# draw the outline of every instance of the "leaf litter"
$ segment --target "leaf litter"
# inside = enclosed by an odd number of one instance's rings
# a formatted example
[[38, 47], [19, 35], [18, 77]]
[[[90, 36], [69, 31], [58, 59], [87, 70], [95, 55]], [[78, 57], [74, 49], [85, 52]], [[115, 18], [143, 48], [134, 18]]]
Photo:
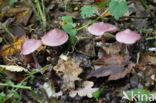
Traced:
[[[155, 75], [155, 52], [148, 51], [150, 47], [155, 47], [154, 43], [155, 41], [154, 31], [155, 27], [154, 23], [155, 9], [154, 10], [155, 2], [151, 0], [142, 4], [140, 1], [128, 0], [129, 1], [123, 0], [83, 0], [85, 1], [77, 0], [64, 0], [54, 1], [46, 0], [44, 1], [34, 0], [39, 2], [40, 7], [40, 12], [37, 12], [36, 2], [30, 0], [28, 1], [13, 1], [10, 6], [7, 0], [0, 0], [0, 23], [4, 25], [4, 27], [0, 27], [0, 38], [2, 39], [0, 42], [0, 83], [1, 87], [0, 88], [1, 94], [7, 94], [10, 89], [17, 89], [17, 93], [20, 93], [21, 99], [12, 97], [12, 98], [4, 102], [14, 102], [18, 101], [26, 103], [37, 103], [43, 101], [47, 103], [124, 103], [129, 103], [121, 99], [123, 90], [124, 91], [137, 88], [145, 88], [152, 91], [155, 91], [156, 76]], [[24, 56], [19, 53], [25, 49], [21, 47], [26, 43], [25, 37], [28, 40], [35, 40], [39, 41], [39, 45], [33, 48], [35, 42], [32, 43], [26, 46], [29, 54]], [[12, 86], [18, 87], [17, 83], [21, 83], [20, 87], [27, 85], [34, 89], [33, 93], [26, 90], [9, 87], [5, 87], [10, 80], [14, 82]], [[36, 13], [41, 13], [38, 15], [46, 14], [46, 28], [42, 29], [42, 20], [41, 16], [37, 16]], [[45, 70], [40, 69], [34, 64], [38, 64], [41, 68], [50, 64], [49, 69]], [[123, 36], [118, 38], [117, 34], [124, 32]], [[8, 58], [15, 62], [7, 62]], [[99, 99], [94, 99], [94, 93], [98, 93], [95, 97]], [[42, 44], [43, 44], [41, 50], [37, 49]], [[9, 33], [13, 34], [13, 38], [8, 35]], [[95, 18], [98, 22], [92, 22]], [[137, 36], [132, 34], [134, 32], [138, 34]], [[103, 10], [107, 11], [102, 15], [99, 13], [103, 14]], [[97, 92], [102, 88], [102, 92]], [[52, 34], [49, 32], [55, 30]], [[28, 77], [31, 77], [27, 80], [24, 80]], [[81, 26], [85, 26], [82, 30]], [[133, 39], [130, 43], [130, 38]], [[150, 40], [145, 40], [150, 37]], [[150, 33], [146, 31], [151, 30]], [[58, 34], [60, 30], [62, 33]], [[111, 27], [114, 27], [113, 31]]]
[[[104, 57], [95, 61], [94, 62], [94, 67], [95, 65], [96, 70], [92, 72], [90, 72], [92, 73], [88, 75], [87, 78], [95, 77], [99, 78], [100, 77], [110, 76], [108, 78], [108, 80], [115, 80], [123, 78], [128, 74], [129, 74], [135, 65], [133, 63], [129, 62], [129, 56], [126, 56], [124, 57], [120, 55], [109, 55], [111, 56]], [[97, 69], [96, 67], [97, 65], [98, 67]]]
[[73, 89], [75, 88], [75, 84], [74, 82], [78, 80], [81, 80], [78, 76], [82, 73], [83, 69], [79, 67], [79, 63], [74, 63], [74, 61], [69, 59], [70, 60], [65, 61], [60, 59], [58, 62], [58, 64], [53, 68], [56, 72], [56, 74], [60, 76], [61, 78], [62, 76], [62, 84], [61, 88], [64, 90], [68, 90]]

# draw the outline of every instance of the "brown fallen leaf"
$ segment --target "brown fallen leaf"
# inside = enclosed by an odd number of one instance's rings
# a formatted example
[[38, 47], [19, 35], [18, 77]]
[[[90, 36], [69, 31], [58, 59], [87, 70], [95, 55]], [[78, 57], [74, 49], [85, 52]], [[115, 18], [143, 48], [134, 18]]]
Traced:
[[148, 65], [146, 64], [156, 65], [156, 55], [152, 54], [147, 52], [148, 53], [144, 52], [146, 53], [142, 53], [140, 56], [140, 65]]
[[112, 56], [104, 57], [101, 59], [96, 60], [94, 63], [95, 65], [99, 65], [98, 69], [92, 72], [92, 73], [87, 76], [87, 78], [96, 77], [98, 78], [101, 77], [109, 76], [108, 80], [116, 80], [122, 78], [124, 78], [127, 74], [131, 72], [132, 69], [135, 65], [131, 62], [129, 62], [129, 56], [126, 56], [124, 57], [120, 55], [110, 55]]
[[116, 43], [109, 43], [102, 46], [102, 48], [106, 53], [108, 55], [114, 54], [118, 54], [121, 50], [122, 47], [121, 46], [119, 43], [115, 42]]
[[122, 78], [124, 78], [127, 74], [131, 72], [132, 68], [134, 65], [133, 63], [132, 63], [127, 66], [129, 67], [125, 67], [126, 65], [125, 64], [119, 65], [113, 65], [99, 68], [99, 69], [91, 73], [87, 78], [94, 77], [98, 77], [96, 78], [102, 77], [109, 76], [108, 80], [116, 80]]
[[124, 57], [120, 55], [116, 54], [118, 55], [108, 55], [99, 59], [98, 59], [92, 63], [94, 63], [94, 65], [104, 65], [102, 66], [115, 65], [122, 64], [124, 61]]
[[[95, 51], [95, 42], [93, 40], [87, 39], [83, 39], [85, 40], [81, 40], [79, 41], [77, 49], [78, 51], [79, 52], [88, 56], [92, 57], [96, 56]], [[83, 46], [82, 47], [82, 45], [83, 45]]]
[[77, 80], [80, 80], [80, 78], [78, 77], [82, 71], [83, 70], [79, 67], [79, 63], [75, 63], [70, 59], [66, 61], [65, 61], [61, 59], [58, 61], [58, 63], [53, 69], [57, 72], [55, 73], [61, 77], [63, 81], [62, 82], [62, 86], [61, 86], [64, 91], [67, 90], [74, 89], [75, 87], [75, 83], [73, 83]]
[[7, 10], [5, 14], [5, 16], [15, 16], [16, 18], [16, 22], [21, 23], [25, 24], [23, 25], [27, 25], [27, 24], [32, 13], [32, 8], [30, 3], [26, 2], [20, 2], [20, 3], [15, 5], [15, 7], [13, 7]]
[[26, 31], [24, 29], [23, 25], [19, 24], [11, 24], [10, 26], [9, 24], [9, 29], [12, 34], [16, 36], [22, 36], [26, 35]]
[[140, 54], [140, 57], [139, 64], [137, 64], [137, 67], [139, 71], [139, 75], [141, 75], [145, 82], [146, 86], [146, 87], [150, 87], [151, 85], [155, 85], [156, 81], [156, 77], [155, 79], [156, 75], [155, 76], [156, 72], [156, 68], [155, 70], [156, 66], [156, 55], [154, 53], [148, 52], [144, 52]]
[[4, 57], [10, 56], [17, 52], [19, 52], [21, 49], [21, 47], [24, 41], [24, 37], [16, 37], [13, 41], [13, 43], [12, 44], [4, 45], [0, 51], [0, 55]]

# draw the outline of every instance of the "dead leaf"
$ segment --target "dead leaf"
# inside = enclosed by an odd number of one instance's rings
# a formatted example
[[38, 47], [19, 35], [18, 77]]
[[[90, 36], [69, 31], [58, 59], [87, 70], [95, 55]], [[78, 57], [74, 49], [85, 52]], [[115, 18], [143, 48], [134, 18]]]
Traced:
[[92, 94], [98, 90], [98, 88], [92, 88], [94, 84], [92, 81], [84, 81], [82, 85], [82, 88], [79, 88], [79, 89], [75, 91], [72, 91], [68, 94], [72, 97], [75, 97], [77, 94], [82, 97], [86, 96], [90, 98], [92, 98]]
[[120, 55], [116, 54], [118, 55], [108, 55], [96, 60], [97, 61], [92, 62], [96, 65], [101, 65], [105, 66], [112, 65], [122, 64], [124, 61], [124, 57]]
[[[145, 17], [143, 16], [147, 17], [150, 16], [150, 11], [146, 10], [145, 10], [144, 6], [143, 6], [140, 4], [142, 3], [137, 0], [133, 1], [135, 2], [135, 13], [136, 11], [135, 16], [138, 17]], [[142, 18], [138, 19], [132, 19], [132, 20], [131, 24], [136, 27], [141, 28], [147, 28], [149, 26], [148, 19], [149, 18]]]
[[102, 46], [102, 48], [106, 53], [107, 55], [118, 54], [121, 50], [121, 45], [118, 45], [120, 44], [116, 42], [114, 43], [108, 43]]
[[140, 65], [145, 65], [149, 64], [156, 65], [156, 55], [155, 55], [148, 53], [144, 52], [146, 53], [142, 53], [140, 57]]
[[10, 66], [4, 65], [0, 65], [0, 69], [4, 68], [6, 70], [12, 72], [20, 72], [25, 71], [23, 72], [28, 72], [28, 70], [20, 66], [8, 65]]
[[62, 88], [63, 90], [67, 90], [75, 88], [75, 83], [73, 83], [77, 80], [80, 80], [80, 78], [78, 77], [82, 71], [83, 70], [79, 67], [79, 63], [74, 63], [71, 59], [67, 61], [61, 60], [61, 58], [58, 62], [58, 64], [53, 68], [60, 77], [62, 77], [63, 82], [62, 84]]
[[[80, 40], [77, 48], [78, 48], [78, 52], [79, 52], [88, 56], [93, 57], [96, 55], [95, 52], [95, 41], [88, 39], [89, 40], [83, 39], [85, 40]], [[83, 45], [83, 46], [82, 47], [82, 45]]]
[[16, 36], [21, 36], [26, 35], [26, 31], [24, 29], [23, 25], [19, 24], [11, 24], [13, 25], [9, 25], [9, 29], [12, 34]]
[[32, 13], [32, 8], [30, 3], [26, 2], [21, 2], [18, 4], [14, 6], [16, 7], [13, 7], [7, 10], [5, 14], [5, 16], [15, 16], [16, 17], [16, 21], [19, 23], [24, 23], [22, 24], [27, 25], [29, 19]]
[[43, 89], [44, 89], [46, 93], [49, 98], [53, 97], [57, 97], [62, 96], [62, 92], [61, 91], [57, 93], [56, 94], [55, 88], [53, 84], [53, 82], [52, 84], [50, 80], [49, 82], [45, 82], [43, 85]]
[[99, 69], [91, 73], [88, 77], [88, 78], [93, 77], [98, 77], [96, 78], [102, 77], [109, 76], [108, 80], [116, 80], [122, 78], [124, 78], [127, 74], [131, 72], [132, 68], [134, 65], [135, 64], [129, 64], [128, 67], [125, 67], [124, 63], [123, 65], [113, 65], [99, 68]]
[[156, 55], [154, 53], [148, 52], [143, 52], [145, 53], [141, 53], [140, 58], [139, 65], [138, 63], [137, 67], [139, 71], [139, 75], [141, 75], [145, 82], [147, 88], [149, 86], [150, 88], [150, 86], [155, 84], [156, 80], [155, 77], [156, 71], [155, 67], [156, 69]]
[[0, 55], [4, 57], [10, 56], [17, 52], [19, 52], [21, 49], [21, 47], [24, 41], [24, 37], [16, 37], [13, 41], [13, 43], [12, 44], [4, 45], [0, 51]]
[[124, 77], [129, 73], [130, 73], [132, 69], [134, 66], [134, 64], [130, 62], [129, 61], [129, 56], [126, 56], [124, 57], [120, 55], [110, 55], [112, 56], [104, 57], [101, 59], [95, 60], [97, 61], [93, 63], [99, 66], [97, 70], [93, 71], [92, 73], [87, 76], [87, 78], [94, 77], [98, 77], [96, 78], [102, 77], [109, 76], [108, 80], [116, 80]]

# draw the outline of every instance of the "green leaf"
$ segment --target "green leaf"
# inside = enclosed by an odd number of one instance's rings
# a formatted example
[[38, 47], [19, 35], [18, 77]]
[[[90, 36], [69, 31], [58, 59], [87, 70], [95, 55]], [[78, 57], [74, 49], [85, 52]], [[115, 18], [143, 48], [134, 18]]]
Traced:
[[66, 24], [61, 27], [65, 30], [63, 31], [65, 31], [70, 35], [76, 35], [77, 34], [77, 30], [73, 28], [77, 25], [76, 24], [70, 23], [71, 24]]
[[76, 38], [77, 30], [75, 29], [76, 25], [77, 24], [73, 23], [73, 19], [72, 16], [63, 16], [62, 19], [64, 23], [65, 21], [65, 23], [62, 27], [65, 32], [69, 34], [69, 41], [71, 45], [74, 45], [77, 41], [77, 36]]
[[14, 5], [18, 0], [8, 0], [10, 6]]
[[70, 44], [75, 45], [77, 41], [77, 37], [74, 35], [70, 35], [69, 38], [70, 38], [69, 41]]
[[154, 41], [153, 44], [153, 46], [156, 46], [156, 41]]
[[16, 90], [12, 89], [13, 90], [9, 90], [9, 94], [12, 95], [13, 98], [20, 98], [21, 96], [20, 95]]
[[82, 17], [83, 18], [87, 18], [93, 16], [96, 12], [97, 14], [97, 7], [88, 5], [89, 6], [84, 6], [81, 8], [81, 12], [80, 13]]
[[105, 1], [100, 3], [97, 5], [99, 8], [102, 8], [106, 6], [111, 2], [109, 1]]
[[73, 17], [71, 16], [63, 16], [62, 19], [65, 23], [73, 23]]
[[100, 97], [104, 90], [104, 88], [100, 88], [100, 89], [92, 94], [93, 98], [97, 99], [100, 98]]
[[10, 86], [14, 86], [14, 83], [13, 82], [9, 80], [8, 82], [7, 80], [5, 84], [8, 84]]
[[109, 5], [108, 9], [112, 14], [115, 18], [116, 19], [118, 19], [124, 15], [128, 10], [128, 8], [126, 0], [111, 0], [110, 4]]
[[77, 34], [77, 30], [73, 28], [77, 25], [73, 23], [69, 23], [71, 24], [66, 24], [62, 26], [63, 30], [69, 34], [69, 40], [70, 44], [74, 45], [77, 41], [76, 34]]
[[5, 97], [5, 95], [2, 91], [0, 94], [0, 103], [4, 103]]

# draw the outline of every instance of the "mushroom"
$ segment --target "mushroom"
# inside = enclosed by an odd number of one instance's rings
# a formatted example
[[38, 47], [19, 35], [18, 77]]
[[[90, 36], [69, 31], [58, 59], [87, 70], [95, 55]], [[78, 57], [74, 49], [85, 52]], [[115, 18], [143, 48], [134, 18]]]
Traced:
[[43, 43], [44, 44], [50, 46], [59, 46], [65, 43], [66, 41], [67, 43], [68, 38], [68, 34], [66, 33], [62, 30], [56, 28], [52, 30], [51, 30], [41, 38], [41, 40]]
[[[116, 34], [116, 40], [121, 43], [126, 44], [133, 44], [137, 42], [137, 41], [141, 39], [141, 38], [140, 34], [139, 34], [136, 32], [129, 29], [126, 29], [126, 30], [119, 32]], [[126, 45], [125, 44], [126, 50], [127, 55], [129, 53], [128, 50], [128, 46]]]
[[29, 39], [25, 40], [25, 41], [22, 46], [21, 54], [26, 55], [33, 53], [33, 52], [39, 48], [42, 44], [43, 43], [39, 40], [32, 39]]
[[[31, 39], [29, 39], [25, 40], [25, 41], [22, 46], [21, 54], [25, 56], [29, 56], [27, 55], [32, 56], [35, 63], [36, 68], [41, 68], [41, 67], [37, 59], [37, 58], [33, 52], [39, 48], [42, 44], [43, 43], [39, 40]], [[29, 55], [29, 54], [30, 54], [31, 55]]]
[[126, 29], [126, 30], [119, 32], [116, 34], [116, 40], [121, 43], [128, 44], [133, 44], [137, 42], [139, 40], [140, 40], [141, 37], [140, 34], [139, 34], [136, 32], [129, 29]]
[[109, 32], [114, 32], [118, 30], [119, 29], [115, 26], [111, 24], [102, 22], [97, 22], [99, 23], [94, 23], [90, 26], [87, 28], [90, 33], [94, 35], [99, 36], [104, 35], [104, 33]]

